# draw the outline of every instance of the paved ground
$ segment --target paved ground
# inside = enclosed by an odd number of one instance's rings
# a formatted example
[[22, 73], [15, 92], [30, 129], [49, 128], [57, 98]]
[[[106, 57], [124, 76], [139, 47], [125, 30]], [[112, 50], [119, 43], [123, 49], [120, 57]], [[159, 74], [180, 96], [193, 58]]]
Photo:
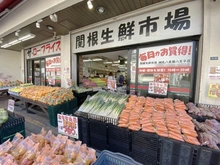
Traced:
[[[25, 118], [25, 124], [26, 136], [28, 136], [32, 133], [34, 133], [36, 134], [40, 132], [43, 127], [47, 130], [52, 130], [55, 135], [59, 134], [58, 133], [57, 127], [50, 126], [49, 120], [47, 116], [45, 115], [37, 114], [39, 113], [33, 114], [27, 113], [21, 105], [16, 103], [14, 113], [20, 116], [24, 116]], [[8, 103], [8, 98], [2, 99], [4, 98], [1, 98], [0, 103], [0, 108], [4, 108], [7, 109]]]

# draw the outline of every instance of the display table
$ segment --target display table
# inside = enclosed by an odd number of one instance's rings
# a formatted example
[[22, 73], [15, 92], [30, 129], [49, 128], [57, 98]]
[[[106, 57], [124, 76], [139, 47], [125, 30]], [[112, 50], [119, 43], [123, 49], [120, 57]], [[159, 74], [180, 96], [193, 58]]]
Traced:
[[7, 97], [8, 96], [9, 96], [8, 92], [8, 88], [0, 88], [0, 99], [3, 98]]
[[[64, 102], [64, 103], [53, 106], [51, 106], [47, 104], [41, 103], [43, 102], [36, 101], [19, 96], [18, 96], [11, 94], [10, 95], [13, 100], [22, 102], [22, 106], [23, 105], [25, 110], [29, 113], [42, 113], [44, 116], [45, 114], [49, 117], [50, 125], [57, 127], [57, 114], [59, 113], [70, 114], [74, 114], [78, 107], [78, 103], [77, 98], [75, 98], [71, 100]], [[44, 112], [41, 112], [42, 111]]]

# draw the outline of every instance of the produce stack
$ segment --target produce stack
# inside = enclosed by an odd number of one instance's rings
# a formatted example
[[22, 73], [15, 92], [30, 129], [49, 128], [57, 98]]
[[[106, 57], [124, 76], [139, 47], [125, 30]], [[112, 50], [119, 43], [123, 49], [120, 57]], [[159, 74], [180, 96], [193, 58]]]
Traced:
[[0, 109], [0, 126], [8, 120], [8, 113], [5, 109], [1, 108]]
[[54, 136], [51, 131], [46, 132], [43, 128], [41, 133], [36, 135], [34, 134], [25, 138], [21, 134], [17, 133], [11, 143], [9, 140], [0, 145], [0, 160], [1, 164], [10, 165], [26, 165], [31, 164], [35, 165], [50, 164], [57, 165], [64, 164], [62, 165], [75, 164], [80, 164], [89, 165], [95, 162], [96, 160], [95, 150], [91, 148], [87, 148], [86, 144], [81, 144], [81, 141], [75, 141], [69, 140], [67, 136], [57, 135], [59, 136]]
[[122, 112], [119, 119], [118, 126], [128, 128], [136, 131], [141, 130], [147, 132], [155, 133], [160, 136], [167, 137], [177, 140], [181, 141], [185, 141], [192, 144], [200, 145], [197, 139], [197, 132], [195, 131], [195, 127], [191, 120], [193, 119], [185, 112], [186, 106], [182, 101], [178, 100], [173, 100], [169, 98], [163, 99], [154, 99], [149, 97], [145, 98], [142, 96], [138, 97], [133, 95], [134, 96], [130, 96], [129, 100], [125, 108]]
[[46, 104], [51, 105], [56, 105], [60, 104], [69, 100], [72, 100], [74, 97], [71, 89], [66, 89], [58, 87], [54, 87], [40, 86], [32, 86], [30, 87], [25, 88], [21, 91], [20, 96], [22, 97], [36, 101], [39, 101]]
[[80, 113], [87, 113], [89, 116], [89, 118], [107, 121], [111, 123], [117, 123], [118, 117], [125, 106], [126, 101], [127, 103], [128, 96], [126, 95], [122, 95], [114, 93], [104, 91], [100, 91], [91, 97], [86, 99], [85, 101], [80, 107], [77, 112], [80, 116]]

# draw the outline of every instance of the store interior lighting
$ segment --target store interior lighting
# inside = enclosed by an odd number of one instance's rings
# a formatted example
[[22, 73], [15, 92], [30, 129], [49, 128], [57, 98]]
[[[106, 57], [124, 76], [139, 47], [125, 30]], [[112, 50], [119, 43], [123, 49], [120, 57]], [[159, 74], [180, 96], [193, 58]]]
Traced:
[[31, 34], [24, 35], [26, 36], [19, 37], [19, 38], [8, 43], [1, 46], [1, 48], [6, 48], [19, 43], [30, 39], [34, 38], [36, 35], [29, 33]]
[[20, 30], [18, 30], [15, 32], [15, 36], [18, 37], [19, 37]]
[[104, 64], [112, 64], [112, 62], [111, 61], [108, 61], [104, 62]]
[[83, 62], [89, 62], [93, 60], [90, 59], [87, 59], [83, 60]]
[[99, 58], [96, 58], [92, 59], [92, 61], [102, 61], [104, 59]]
[[93, 0], [88, 0], [87, 3], [88, 8], [91, 9], [93, 8], [93, 5], [91, 1]]
[[49, 16], [51, 21], [54, 22], [58, 22], [58, 18], [56, 14], [54, 14], [56, 13], [52, 14]]
[[116, 64], [120, 63], [120, 60], [116, 60], [118, 61], [114, 61], [112, 62]]
[[40, 28], [40, 23], [44, 20], [41, 19], [36, 22], [36, 27], [39, 28]]
[[112, 66], [119, 66], [119, 64], [112, 64]]

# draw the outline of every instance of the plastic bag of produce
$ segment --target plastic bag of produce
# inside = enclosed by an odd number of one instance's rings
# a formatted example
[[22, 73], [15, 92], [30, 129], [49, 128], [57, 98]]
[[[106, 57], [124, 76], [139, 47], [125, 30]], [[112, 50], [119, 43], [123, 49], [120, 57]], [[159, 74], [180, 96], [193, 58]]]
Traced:
[[4, 143], [0, 145], [0, 155], [4, 155], [4, 153], [7, 153], [10, 149], [12, 146], [12, 142], [11, 144], [10, 139], [8, 139], [8, 140], [4, 142]]
[[30, 139], [28, 136], [27, 138], [22, 141], [16, 146], [14, 150], [11, 151], [11, 153], [14, 157], [16, 160], [20, 159], [25, 153], [33, 147], [35, 143], [31, 140]]
[[70, 163], [75, 161], [77, 157], [80, 150], [80, 147], [82, 142], [81, 141], [77, 141], [72, 143], [68, 142], [67, 143], [67, 144], [64, 149], [64, 156], [62, 161], [65, 163]]
[[89, 165], [96, 161], [96, 159], [95, 150], [90, 148], [87, 148], [86, 144], [83, 144], [80, 149], [80, 151], [77, 157], [75, 162], [72, 164], [77, 165]]
[[39, 145], [39, 143], [38, 143], [34, 145], [34, 147], [29, 150], [24, 154], [20, 160], [20, 165], [28, 165], [33, 163], [37, 153]]
[[0, 156], [0, 164], [3, 165], [17, 165], [15, 161], [14, 160], [13, 156], [11, 154], [5, 153], [4, 155]]
[[8, 120], [8, 112], [2, 108], [0, 108], [0, 126]]
[[53, 135], [51, 130], [49, 130], [45, 136], [45, 138], [46, 142], [45, 140], [46, 144], [53, 144], [53, 140], [54, 141], [56, 137]]

